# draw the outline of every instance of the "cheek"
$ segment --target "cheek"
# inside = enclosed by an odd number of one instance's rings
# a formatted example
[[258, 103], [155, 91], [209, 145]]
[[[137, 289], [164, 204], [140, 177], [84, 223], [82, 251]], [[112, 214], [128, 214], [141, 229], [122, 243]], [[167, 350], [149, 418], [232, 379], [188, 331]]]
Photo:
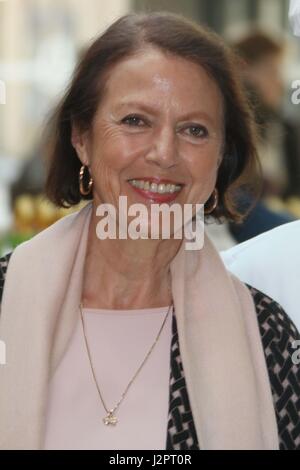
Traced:
[[213, 148], [205, 150], [203, 149], [193, 155], [187, 162], [187, 164], [192, 181], [200, 183], [212, 178], [216, 178], [218, 167], [220, 149], [219, 145]]
[[90, 148], [90, 154], [91, 170], [93, 177], [95, 190], [101, 200], [115, 199], [121, 194], [122, 175], [126, 170], [141, 153], [145, 143], [140, 139], [126, 136], [114, 129], [99, 128], [94, 132], [94, 136]]
[[144, 139], [139, 138], [139, 136], [131, 136], [125, 135], [118, 129], [110, 129], [108, 130], [100, 130], [93, 142], [92, 155], [92, 164], [97, 172], [101, 169], [105, 168], [109, 171], [119, 173], [133, 162], [142, 152], [146, 144]]
[[215, 186], [218, 171], [218, 167], [219, 153], [214, 150], [214, 152], [209, 152], [204, 155], [199, 154], [194, 158], [189, 161], [188, 166], [188, 170], [190, 175], [191, 181], [191, 190], [190, 194], [192, 199], [204, 203], [208, 199], [213, 190]]
[[123, 160], [120, 156], [119, 148], [117, 144], [117, 139], [112, 139], [106, 136], [104, 132], [98, 131], [92, 142], [90, 150], [90, 157], [91, 171], [94, 182], [94, 196], [104, 202], [115, 198], [119, 192], [119, 183], [118, 176], [122, 169]]
[[108, 133], [99, 131], [96, 136], [93, 140], [92, 153], [92, 158], [91, 158], [94, 169], [97, 173], [105, 168], [112, 171], [116, 170], [122, 166], [122, 139], [118, 138], [118, 135], [114, 135], [112, 132]]

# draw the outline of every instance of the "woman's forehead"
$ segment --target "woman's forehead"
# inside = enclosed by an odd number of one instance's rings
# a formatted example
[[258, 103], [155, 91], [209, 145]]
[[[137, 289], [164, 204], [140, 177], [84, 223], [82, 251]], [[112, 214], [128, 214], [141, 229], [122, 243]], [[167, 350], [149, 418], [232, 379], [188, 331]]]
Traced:
[[169, 100], [176, 108], [176, 104], [182, 106], [196, 108], [201, 105], [201, 108], [208, 108], [213, 112], [219, 113], [223, 105], [222, 95], [216, 83], [201, 66], [191, 61], [172, 54], [167, 54], [155, 48], [151, 48], [134, 56], [124, 59], [111, 68], [106, 80], [105, 92], [103, 98], [119, 106], [132, 102], [140, 102], [146, 104], [150, 104], [152, 100], [159, 99], [162, 105], [165, 100]]

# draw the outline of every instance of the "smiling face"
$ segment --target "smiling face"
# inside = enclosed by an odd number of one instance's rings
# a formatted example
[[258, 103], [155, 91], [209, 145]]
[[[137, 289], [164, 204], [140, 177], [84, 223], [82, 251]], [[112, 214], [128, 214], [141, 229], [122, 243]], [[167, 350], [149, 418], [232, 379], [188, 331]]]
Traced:
[[154, 203], [166, 202], [170, 204], [205, 203], [214, 189], [221, 157], [223, 138], [223, 102], [221, 94], [217, 86], [202, 67], [185, 59], [149, 47], [141, 53], [121, 61], [110, 69], [104, 92], [93, 122], [92, 128], [82, 134], [73, 128], [72, 142], [82, 163], [89, 166], [94, 181], [93, 192], [95, 204], [110, 203], [118, 207], [118, 196], [127, 196], [129, 205], [135, 203], [142, 203], [148, 206]]

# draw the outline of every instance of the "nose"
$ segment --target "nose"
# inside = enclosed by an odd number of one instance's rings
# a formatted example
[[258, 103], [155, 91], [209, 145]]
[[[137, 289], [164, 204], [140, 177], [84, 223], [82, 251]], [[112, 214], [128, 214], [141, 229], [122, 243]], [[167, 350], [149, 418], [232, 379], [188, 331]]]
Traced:
[[173, 167], [173, 166], [177, 165], [179, 159], [177, 139], [176, 133], [171, 126], [165, 126], [157, 130], [153, 135], [153, 142], [151, 148], [145, 157], [146, 161], [151, 162], [164, 169], [168, 169]]

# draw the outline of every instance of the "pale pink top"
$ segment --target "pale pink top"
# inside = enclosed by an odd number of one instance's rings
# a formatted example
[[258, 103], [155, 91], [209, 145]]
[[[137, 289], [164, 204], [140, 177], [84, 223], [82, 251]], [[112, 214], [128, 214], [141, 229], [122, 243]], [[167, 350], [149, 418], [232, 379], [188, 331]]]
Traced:
[[[44, 449], [124, 449], [165, 449], [167, 432], [168, 412], [172, 310], [170, 310], [167, 320], [158, 342], [144, 366], [128, 391], [116, 414], [118, 421], [116, 426], [106, 426], [103, 422], [106, 413], [99, 396], [93, 378], [84, 340], [81, 320], [79, 314], [77, 325], [67, 350], [55, 372], [50, 384], [46, 421]], [[87, 309], [83, 310], [87, 336], [97, 380], [107, 408], [112, 409], [119, 400], [128, 383], [135, 373], [153, 343], [169, 307], [138, 310], [109, 310]]]

